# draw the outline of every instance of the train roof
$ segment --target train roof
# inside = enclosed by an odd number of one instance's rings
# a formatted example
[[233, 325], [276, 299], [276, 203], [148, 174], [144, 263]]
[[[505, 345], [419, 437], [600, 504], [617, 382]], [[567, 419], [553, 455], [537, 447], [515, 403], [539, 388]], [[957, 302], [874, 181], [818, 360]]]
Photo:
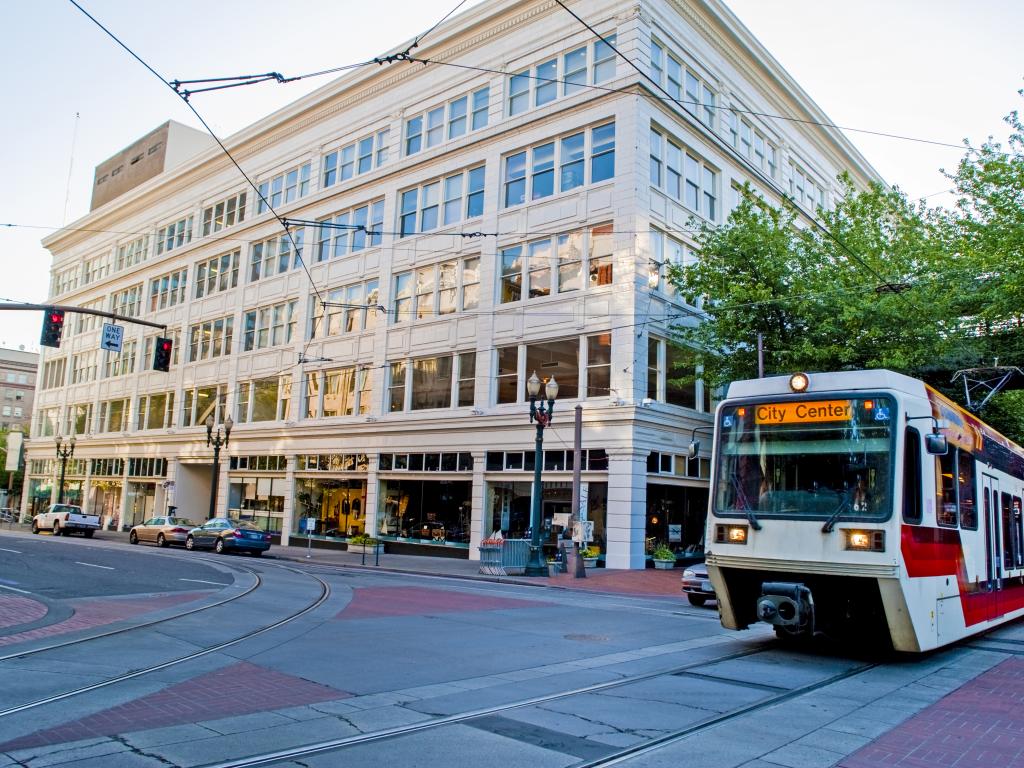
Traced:
[[[926, 385], [921, 381], [896, 372], [883, 369], [835, 372], [806, 373], [809, 383], [805, 394], [812, 394], [816, 391], [851, 390], [894, 390], [921, 397], [926, 397]], [[791, 373], [758, 379], [742, 380], [733, 382], [728, 386], [727, 399], [793, 395], [789, 384]]]

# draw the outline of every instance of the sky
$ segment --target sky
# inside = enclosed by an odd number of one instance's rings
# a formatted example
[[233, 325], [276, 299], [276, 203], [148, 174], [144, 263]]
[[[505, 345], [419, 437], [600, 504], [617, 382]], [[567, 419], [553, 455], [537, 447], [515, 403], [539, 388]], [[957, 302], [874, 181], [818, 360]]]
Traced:
[[[966, 138], [976, 145], [990, 136], [1005, 141], [1004, 115], [1021, 106], [1024, 68], [1019, 55], [1019, 30], [1024, 29], [1024, 2], [1011, 0], [726, 0], [726, 4], [837, 125], [955, 144]], [[0, 80], [6, 99], [0, 130], [0, 300], [45, 302], [51, 257], [39, 240], [87, 213], [95, 166], [170, 118], [200, 128], [181, 101], [66, 0], [0, 1]], [[349, 0], [176, 0], [171, 4], [149, 0], [78, 0], [167, 80], [279, 71], [287, 77], [369, 59], [425, 31], [452, 9], [457, 0], [380, 0], [374, 4]], [[887, 182], [932, 205], [949, 204], [949, 183], [938, 170], [955, 168], [963, 150], [851, 132], [849, 137]], [[320, 77], [287, 85], [267, 84], [193, 96], [193, 103], [215, 131], [224, 138], [329, 81]], [[39, 350], [40, 312], [4, 312], [0, 314], [0, 347]], [[586, 20], [586, 0], [574, 0], [571, 7]]]

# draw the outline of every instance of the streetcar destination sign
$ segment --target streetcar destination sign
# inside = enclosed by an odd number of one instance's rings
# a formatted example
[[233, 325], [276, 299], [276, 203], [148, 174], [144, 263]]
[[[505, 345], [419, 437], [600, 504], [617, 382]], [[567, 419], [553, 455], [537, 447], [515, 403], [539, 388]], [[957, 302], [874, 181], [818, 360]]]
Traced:
[[755, 424], [778, 424], [847, 421], [853, 419], [853, 402], [849, 400], [763, 404], [755, 406]]

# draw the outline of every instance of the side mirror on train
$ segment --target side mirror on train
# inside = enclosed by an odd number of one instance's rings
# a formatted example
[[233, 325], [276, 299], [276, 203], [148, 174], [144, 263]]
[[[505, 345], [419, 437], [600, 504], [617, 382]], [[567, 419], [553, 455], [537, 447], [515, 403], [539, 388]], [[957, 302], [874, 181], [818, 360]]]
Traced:
[[688, 460], [692, 461], [696, 459], [699, 454], [700, 444], [699, 440], [692, 440], [689, 444], [687, 454]]
[[945, 435], [937, 432], [925, 434], [925, 440], [927, 453], [933, 455], [945, 455], [948, 451], [948, 443]]

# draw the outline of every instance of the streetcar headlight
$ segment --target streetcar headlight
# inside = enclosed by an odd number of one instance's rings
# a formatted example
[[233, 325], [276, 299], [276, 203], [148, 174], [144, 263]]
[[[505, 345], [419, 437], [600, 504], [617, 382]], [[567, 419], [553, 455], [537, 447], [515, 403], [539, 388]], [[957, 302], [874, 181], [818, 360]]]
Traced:
[[744, 525], [716, 525], [715, 537], [716, 543], [747, 544], [747, 532], [748, 526]]
[[792, 391], [797, 392], [802, 392], [806, 391], [809, 385], [809, 377], [804, 373], [794, 373], [789, 380], [789, 385]]
[[844, 531], [845, 537], [845, 547], [847, 550], [885, 552], [885, 532], [881, 530], [869, 530], [847, 529]]

